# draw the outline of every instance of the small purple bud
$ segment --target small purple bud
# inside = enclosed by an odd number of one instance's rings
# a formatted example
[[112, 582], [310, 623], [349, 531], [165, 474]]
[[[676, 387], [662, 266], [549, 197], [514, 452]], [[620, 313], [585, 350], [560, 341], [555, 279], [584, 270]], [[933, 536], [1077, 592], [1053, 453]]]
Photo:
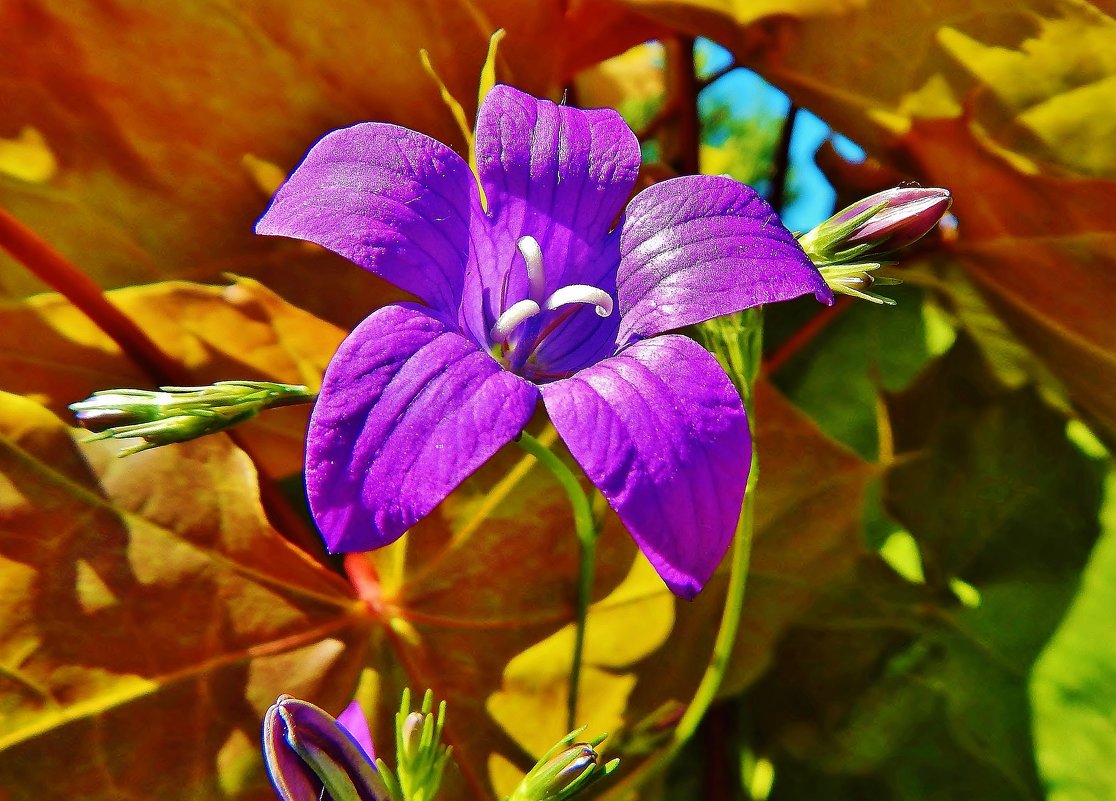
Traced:
[[571, 784], [589, 768], [598, 766], [603, 763], [600, 755], [590, 746], [585, 743], [576, 743], [553, 760], [551, 764], [556, 766], [557, 771], [553, 776], [552, 786], [563, 789]]
[[547, 752], [524, 778], [511, 797], [509, 801], [563, 801], [573, 796], [600, 778], [614, 771], [620, 760], [614, 760], [605, 764], [595, 747], [603, 740], [603, 736], [590, 743], [570, 741], [584, 730], [580, 729], [571, 733]]
[[292, 697], [282, 694], [275, 704], [269, 708], [264, 718], [262, 741], [265, 763], [274, 788], [282, 801], [317, 801], [321, 791], [322, 783], [314, 772], [286, 742], [287, 728], [279, 713], [280, 706]]
[[800, 244], [817, 264], [846, 263], [855, 260], [868, 261], [902, 249], [916, 242], [935, 228], [952, 203], [951, 193], [946, 189], [901, 186], [874, 194], [847, 207], [800, 238]]
[[362, 748], [345, 727], [322, 709], [288, 695], [281, 695], [265, 714], [262, 739], [266, 765], [275, 790], [282, 801], [319, 801], [323, 788], [334, 801], [383, 801], [389, 796], [375, 768]]

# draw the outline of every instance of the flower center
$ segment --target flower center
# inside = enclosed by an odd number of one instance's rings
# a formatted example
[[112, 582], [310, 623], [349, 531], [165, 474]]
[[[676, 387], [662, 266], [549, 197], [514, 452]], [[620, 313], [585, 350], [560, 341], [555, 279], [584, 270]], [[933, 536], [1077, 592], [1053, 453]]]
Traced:
[[[613, 314], [614, 304], [612, 297], [600, 288], [582, 284], [565, 285], [546, 296], [546, 278], [541, 248], [533, 236], [522, 236], [517, 242], [517, 248], [525, 261], [530, 297], [514, 303], [501, 313], [489, 333], [495, 355], [513, 372], [520, 373], [542, 343], [556, 331], [583, 305], [592, 305], [599, 317], [606, 318]], [[544, 372], [539, 373], [539, 377], [553, 377]], [[505, 293], [508, 281], [505, 277]]]

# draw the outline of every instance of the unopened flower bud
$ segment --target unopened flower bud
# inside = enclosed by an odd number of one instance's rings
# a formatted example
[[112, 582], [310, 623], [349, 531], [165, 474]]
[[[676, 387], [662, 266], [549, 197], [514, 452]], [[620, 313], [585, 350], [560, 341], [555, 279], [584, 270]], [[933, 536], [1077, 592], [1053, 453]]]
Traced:
[[395, 718], [396, 725], [397, 761], [395, 773], [401, 797], [407, 801], [428, 801], [433, 798], [439, 788], [444, 767], [451, 750], [441, 744], [441, 735], [445, 718], [445, 703], [441, 701], [435, 714], [432, 691], [427, 690], [419, 711], [411, 711], [409, 690], [405, 690], [402, 696], [401, 707]]
[[319, 801], [324, 790], [333, 801], [387, 801], [388, 793], [374, 765], [370, 762], [363, 749], [341, 723], [317, 706], [282, 694], [265, 715], [262, 740], [266, 765], [275, 790], [282, 801]]
[[411, 712], [406, 717], [400, 729], [400, 742], [402, 751], [406, 757], [413, 757], [418, 754], [420, 748], [426, 716], [419, 712]]
[[818, 266], [858, 261], [871, 261], [909, 246], [933, 230], [953, 202], [949, 191], [941, 188], [897, 187], [870, 196], [851, 205], [802, 236], [798, 242]]
[[157, 391], [130, 389], [98, 391], [88, 398], [70, 405], [79, 423], [97, 435], [90, 439], [121, 438], [142, 438], [144, 443], [124, 450], [120, 455], [125, 455], [161, 445], [189, 440], [228, 428], [252, 417], [265, 408], [313, 401], [314, 395], [305, 386], [253, 381], [223, 381], [209, 386], [193, 387], [164, 387]]
[[516, 789], [508, 801], [563, 801], [573, 796], [600, 778], [613, 772], [619, 764], [618, 758], [605, 764], [596, 748], [604, 739], [603, 735], [590, 742], [572, 742], [584, 729], [584, 727], [569, 734], [542, 756]]

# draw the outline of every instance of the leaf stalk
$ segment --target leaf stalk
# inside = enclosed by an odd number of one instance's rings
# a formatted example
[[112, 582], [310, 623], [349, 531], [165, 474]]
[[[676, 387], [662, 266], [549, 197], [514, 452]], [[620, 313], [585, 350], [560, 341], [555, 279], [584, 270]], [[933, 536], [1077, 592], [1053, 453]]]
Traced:
[[538, 440], [526, 432], [522, 432], [516, 441], [521, 448], [534, 457], [553, 474], [567, 494], [572, 508], [576, 533], [579, 543], [579, 564], [575, 627], [575, 639], [570, 672], [566, 728], [571, 730], [576, 727], [577, 707], [587, 619], [595, 573], [596, 551], [599, 531], [592, 513], [591, 503], [578, 478], [556, 455]]

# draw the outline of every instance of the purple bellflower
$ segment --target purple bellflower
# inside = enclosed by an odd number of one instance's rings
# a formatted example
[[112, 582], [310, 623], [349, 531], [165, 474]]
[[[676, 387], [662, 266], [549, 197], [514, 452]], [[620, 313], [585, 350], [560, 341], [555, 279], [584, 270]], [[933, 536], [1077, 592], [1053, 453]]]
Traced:
[[725, 176], [690, 176], [667, 180], [640, 192], [626, 206], [640, 167], [640, 143], [615, 110], [566, 108], [498, 84], [478, 112], [475, 141], [477, 177], [452, 149], [422, 134], [390, 124], [364, 123], [330, 133], [317, 142], [280, 190], [256, 227], [258, 233], [304, 239], [324, 246], [416, 296], [422, 303], [396, 303], [374, 311], [344, 341], [326, 371], [307, 435], [306, 487], [314, 517], [332, 551], [366, 550], [389, 544], [435, 508], [456, 486], [525, 428], [540, 398], [569, 451], [604, 496], [671, 590], [688, 599], [700, 591], [725, 553], [737, 522], [750, 464], [750, 435], [741, 399], [715, 358], [676, 329], [748, 308], [810, 293], [831, 304], [832, 291], [770, 206], [749, 187]]

